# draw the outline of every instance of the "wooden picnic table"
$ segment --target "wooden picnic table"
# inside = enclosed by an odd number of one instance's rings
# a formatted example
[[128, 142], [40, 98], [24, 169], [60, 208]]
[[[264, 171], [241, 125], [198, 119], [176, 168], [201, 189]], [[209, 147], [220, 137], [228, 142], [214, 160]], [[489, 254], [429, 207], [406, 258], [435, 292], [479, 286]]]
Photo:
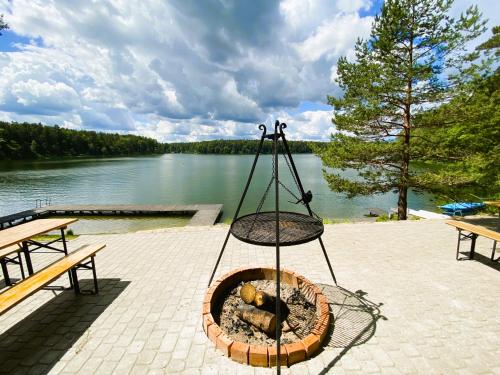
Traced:
[[500, 208], [500, 200], [495, 200], [497, 201], [486, 201], [484, 202], [485, 204], [493, 206], [498, 208], [499, 210]]
[[[20, 251], [12, 245], [22, 244], [22, 251], [24, 254], [29, 275], [34, 274], [30, 253], [42, 248], [58, 252], [63, 252], [66, 256], [68, 253], [64, 230], [68, 225], [79, 220], [75, 218], [55, 218], [53, 219], [40, 219], [14, 226], [0, 231], [0, 250], [11, 247], [11, 253]], [[35, 237], [56, 230], [60, 230], [61, 236], [51, 241], [44, 243], [34, 240]], [[4, 277], [7, 285], [10, 285], [10, 282], [6, 266], [4, 268], [5, 257], [0, 260], [2, 263], [2, 269], [4, 273]], [[62, 241], [62, 249], [52, 246], [54, 243]], [[34, 248], [28, 248], [32, 244]]]

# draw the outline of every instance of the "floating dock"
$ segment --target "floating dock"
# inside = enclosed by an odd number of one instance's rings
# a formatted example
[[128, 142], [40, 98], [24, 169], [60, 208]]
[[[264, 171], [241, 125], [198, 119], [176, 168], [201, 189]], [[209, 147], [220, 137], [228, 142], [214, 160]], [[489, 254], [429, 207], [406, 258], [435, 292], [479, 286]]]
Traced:
[[196, 204], [194, 205], [59, 205], [47, 206], [24, 211], [2, 217], [0, 217], [0, 229], [13, 226], [40, 218], [51, 216], [96, 216], [100, 215], [105, 216], [192, 216], [187, 226], [210, 226], [215, 224], [221, 214], [223, 205], [221, 204]]
[[[415, 210], [408, 208], [407, 210], [407, 214], [415, 216], [426, 219], [450, 219], [450, 215], [441, 214], [429, 211], [423, 210]], [[391, 208], [391, 213], [396, 213], [398, 212], [397, 208]]]

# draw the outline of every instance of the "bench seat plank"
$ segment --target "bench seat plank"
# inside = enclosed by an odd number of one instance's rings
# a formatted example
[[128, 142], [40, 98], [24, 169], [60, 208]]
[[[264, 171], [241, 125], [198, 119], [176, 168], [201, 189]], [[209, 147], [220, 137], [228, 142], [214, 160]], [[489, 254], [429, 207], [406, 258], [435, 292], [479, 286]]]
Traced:
[[480, 226], [461, 221], [453, 220], [446, 220], [445, 223], [452, 226], [456, 227], [456, 228], [480, 235], [491, 239], [495, 241], [500, 241], [500, 233]]
[[37, 291], [46, 286], [59, 277], [86, 259], [94, 255], [106, 246], [105, 244], [98, 244], [94, 245], [87, 245], [71, 253], [32, 275], [0, 294], [0, 316], [4, 313]]

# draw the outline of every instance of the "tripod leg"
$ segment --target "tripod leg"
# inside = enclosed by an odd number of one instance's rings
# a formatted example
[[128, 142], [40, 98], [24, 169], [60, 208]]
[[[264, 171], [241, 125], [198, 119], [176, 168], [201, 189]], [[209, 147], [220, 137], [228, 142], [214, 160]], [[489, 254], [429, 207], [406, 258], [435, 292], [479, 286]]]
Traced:
[[318, 238], [318, 239], [322, 249], [324, 255], [330, 271], [332, 277], [335, 284], [336, 286], [337, 284], [337, 283], [332, 267], [329, 259], [324, 245], [321, 237]]
[[[266, 134], [266, 128], [264, 124], [259, 125], [259, 129], [263, 131], [258, 148], [257, 152], [254, 159], [248, 179], [234, 216], [233, 219], [233, 223], [237, 218], [243, 202], [245, 198], [258, 160]], [[230, 230], [228, 232], [221, 250], [209, 281], [208, 286], [210, 286], [224, 251], [228, 241], [230, 234]]]
[[220, 252], [214, 268], [209, 281], [208, 285], [209, 287], [211, 283], [215, 274], [221, 259], [226, 246], [230, 235], [230, 231], [228, 231], [227, 235], [224, 242]]

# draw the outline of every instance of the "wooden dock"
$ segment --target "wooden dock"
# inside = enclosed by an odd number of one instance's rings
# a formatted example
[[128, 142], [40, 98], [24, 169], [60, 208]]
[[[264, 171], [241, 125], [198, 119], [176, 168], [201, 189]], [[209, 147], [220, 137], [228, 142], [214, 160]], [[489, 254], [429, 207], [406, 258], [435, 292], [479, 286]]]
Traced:
[[194, 205], [55, 205], [32, 209], [9, 215], [0, 218], [0, 229], [2, 229], [40, 218], [52, 216], [96, 216], [100, 215], [105, 216], [192, 216], [187, 226], [210, 226], [216, 223], [222, 211], [223, 204], [196, 204]]

